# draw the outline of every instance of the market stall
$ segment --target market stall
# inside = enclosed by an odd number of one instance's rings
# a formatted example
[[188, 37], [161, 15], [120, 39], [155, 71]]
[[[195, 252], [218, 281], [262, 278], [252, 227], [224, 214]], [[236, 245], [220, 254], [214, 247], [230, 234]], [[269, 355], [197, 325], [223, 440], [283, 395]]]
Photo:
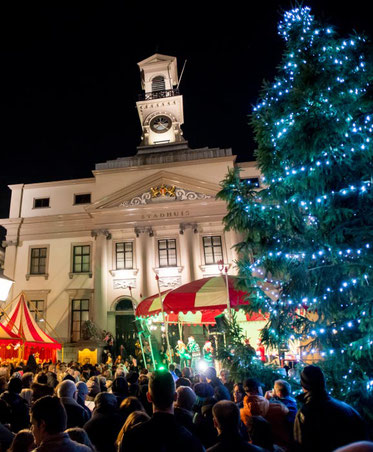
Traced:
[[[21, 345], [21, 350], [13, 349], [13, 359], [18, 356], [26, 361], [30, 354], [35, 354], [41, 361], [48, 360], [56, 361], [57, 350], [61, 349], [61, 344], [51, 337], [41, 329], [30, 312], [24, 295], [22, 292], [19, 299], [9, 314], [4, 314], [1, 326], [3, 330], [9, 332], [17, 337], [18, 341]], [[8, 349], [9, 353], [12, 351]]]

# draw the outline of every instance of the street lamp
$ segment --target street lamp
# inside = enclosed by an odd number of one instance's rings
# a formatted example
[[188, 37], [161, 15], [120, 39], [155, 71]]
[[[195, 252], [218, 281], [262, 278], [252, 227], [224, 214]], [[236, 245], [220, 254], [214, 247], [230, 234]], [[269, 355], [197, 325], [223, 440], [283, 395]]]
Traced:
[[218, 268], [222, 275], [223, 275], [223, 271], [224, 269], [226, 286], [227, 298], [227, 302], [228, 316], [230, 322], [232, 320], [232, 316], [231, 309], [229, 292], [228, 277], [228, 266], [226, 265], [224, 265], [224, 261], [223, 260], [220, 260], [216, 263], [218, 264]]
[[2, 269], [0, 269], [0, 301], [6, 301], [7, 298], [11, 287], [14, 282], [13, 280], [5, 276]]

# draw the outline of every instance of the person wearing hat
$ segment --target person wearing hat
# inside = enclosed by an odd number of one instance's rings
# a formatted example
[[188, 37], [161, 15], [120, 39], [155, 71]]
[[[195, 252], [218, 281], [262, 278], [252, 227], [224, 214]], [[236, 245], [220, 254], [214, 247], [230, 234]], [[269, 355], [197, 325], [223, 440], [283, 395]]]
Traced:
[[318, 366], [310, 365], [303, 369], [301, 376], [301, 385], [304, 393], [297, 397], [298, 401], [304, 405], [298, 411], [295, 419], [294, 430], [294, 438], [296, 449], [303, 451], [314, 451], [323, 452], [332, 451], [342, 446], [358, 441], [363, 440], [367, 438], [366, 428], [363, 420], [357, 411], [347, 404], [331, 397], [327, 392], [324, 374]]

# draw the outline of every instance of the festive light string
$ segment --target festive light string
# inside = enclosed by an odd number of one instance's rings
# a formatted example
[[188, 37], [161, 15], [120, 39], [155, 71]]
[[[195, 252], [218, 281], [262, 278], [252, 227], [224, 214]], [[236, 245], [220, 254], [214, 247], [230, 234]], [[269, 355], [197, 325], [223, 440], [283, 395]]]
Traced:
[[[271, 179], [271, 183], [284, 182], [295, 179], [299, 180], [299, 175], [303, 175], [308, 176], [312, 173], [314, 175], [316, 171], [320, 171], [324, 169], [324, 166], [329, 167], [334, 163], [330, 158], [336, 159], [336, 155], [330, 156], [329, 152], [323, 151], [322, 155], [315, 159], [316, 161], [310, 165], [304, 164], [293, 167], [286, 166], [282, 175], [276, 178]], [[371, 150], [368, 146], [371, 141], [371, 137], [366, 137], [357, 147], [350, 145], [347, 152], [345, 148], [346, 143], [341, 143], [339, 146], [344, 149], [340, 149], [343, 153], [341, 157], [346, 156], [345, 152], [356, 153], [356, 151], [361, 151], [366, 152]], [[354, 122], [351, 127], [350, 132], [346, 131], [344, 136], [349, 137], [349, 133], [355, 134], [363, 131], [363, 129], [373, 135], [373, 125], [360, 127]], [[371, 123], [373, 115], [367, 115], [365, 119], [365, 124]], [[266, 183], [266, 178], [262, 176], [262, 181]], [[350, 121], [351, 119], [347, 117], [346, 121]], [[339, 164], [341, 162], [335, 162]], [[279, 120], [276, 125], [280, 122]]]

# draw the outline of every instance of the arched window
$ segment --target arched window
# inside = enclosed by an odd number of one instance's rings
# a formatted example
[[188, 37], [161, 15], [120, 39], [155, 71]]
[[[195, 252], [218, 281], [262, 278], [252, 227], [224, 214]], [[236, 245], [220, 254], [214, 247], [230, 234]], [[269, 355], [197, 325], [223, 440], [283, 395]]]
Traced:
[[152, 83], [152, 92], [159, 91], [164, 91], [165, 89], [165, 80], [163, 76], [157, 76], [153, 78]]
[[129, 299], [122, 299], [120, 300], [119, 300], [115, 308], [116, 311], [123, 311], [132, 310], [133, 308], [132, 301]]

